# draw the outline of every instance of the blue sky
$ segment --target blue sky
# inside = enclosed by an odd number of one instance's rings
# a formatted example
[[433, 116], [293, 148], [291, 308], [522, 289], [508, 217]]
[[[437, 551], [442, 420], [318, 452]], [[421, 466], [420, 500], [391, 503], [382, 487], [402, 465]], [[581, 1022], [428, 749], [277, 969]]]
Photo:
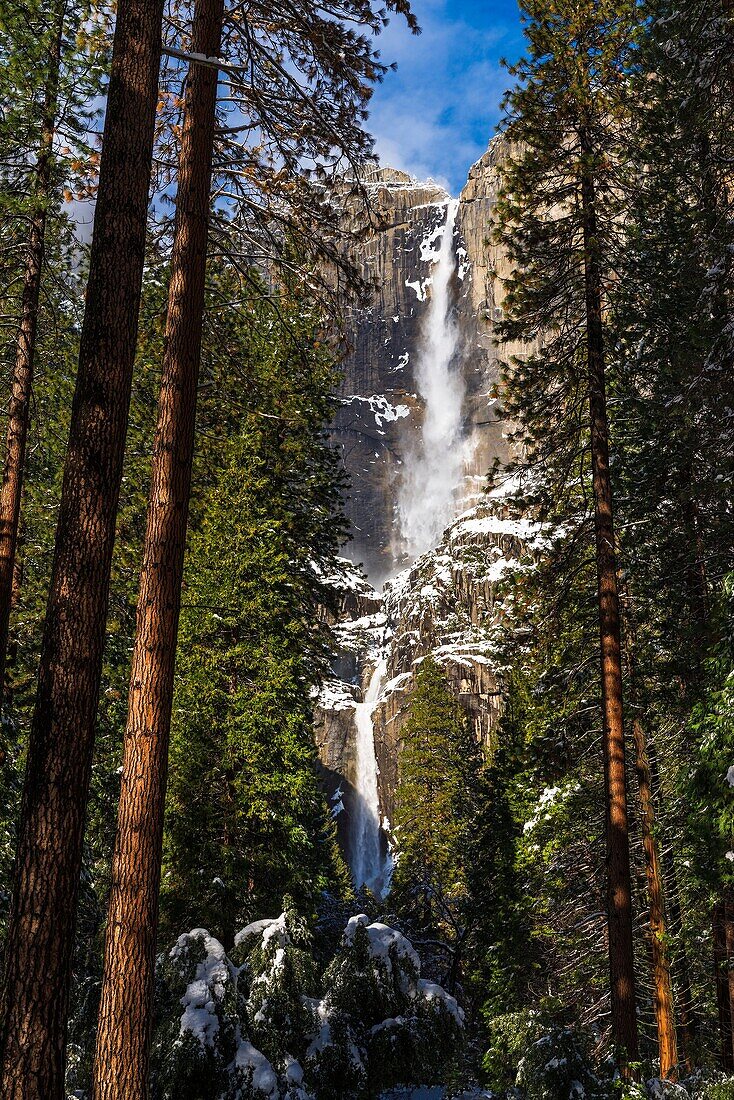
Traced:
[[414, 0], [413, 7], [422, 29], [421, 36], [412, 36], [399, 16], [393, 15], [389, 26], [378, 41], [384, 63], [397, 61], [398, 71], [388, 73], [373, 95], [368, 125], [376, 140], [376, 150], [382, 162], [422, 177], [433, 176], [457, 195], [466, 180], [468, 168], [482, 155], [498, 121], [500, 100], [510, 78], [499, 62], [502, 56], [514, 61], [522, 52], [522, 32], [516, 0]]

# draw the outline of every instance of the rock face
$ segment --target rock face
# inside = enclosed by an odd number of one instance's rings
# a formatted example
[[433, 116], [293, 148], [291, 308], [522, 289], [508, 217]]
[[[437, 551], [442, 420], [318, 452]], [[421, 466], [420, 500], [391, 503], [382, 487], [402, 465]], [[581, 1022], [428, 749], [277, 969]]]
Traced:
[[[371, 306], [354, 314], [350, 345], [352, 350], [344, 363], [340, 407], [334, 430], [352, 486], [346, 508], [355, 533], [351, 556], [364, 564], [369, 576], [378, 583], [396, 570], [395, 505], [403, 456], [420, 432], [423, 410], [414, 373], [421, 342], [421, 331], [430, 297], [433, 240], [446, 217], [449, 194], [433, 181], [419, 182], [390, 168], [377, 169], [368, 184], [385, 226], [362, 245], [363, 272], [376, 286]], [[493, 328], [501, 317], [501, 287], [494, 270], [502, 274], [502, 259], [488, 237], [499, 184], [497, 165], [503, 146], [495, 140], [483, 158], [470, 171], [468, 182], [460, 195], [454, 242], [458, 263], [453, 295], [459, 342], [458, 365], [465, 383], [464, 429], [471, 442], [471, 456], [465, 468], [464, 500], [468, 506], [477, 500], [494, 457], [506, 455], [502, 426], [493, 410], [492, 390], [498, 378], [499, 348]]]
[[420, 435], [423, 413], [415, 372], [431, 290], [433, 246], [445, 222], [450, 195], [432, 181], [420, 182], [389, 168], [378, 169], [368, 182], [384, 225], [362, 246], [363, 271], [376, 285], [371, 306], [354, 315], [350, 354], [345, 363], [340, 408], [334, 429], [352, 485], [347, 511], [355, 533], [350, 555], [363, 564], [375, 588], [353, 578], [343, 596], [333, 680], [326, 684], [317, 706], [317, 743], [340, 837], [349, 856], [349, 825], [355, 814], [355, 708], [362, 700], [377, 662], [385, 661], [387, 670], [373, 715], [381, 813], [386, 825], [393, 815], [402, 729], [417, 666], [429, 652], [438, 659], [473, 724], [477, 737], [490, 747], [501, 704], [490, 658], [497, 589], [512, 572], [534, 530], [508, 518], [500, 495], [485, 496], [486, 475], [495, 458], [508, 457], [503, 425], [494, 411], [493, 389], [498, 380], [499, 360], [518, 349], [499, 346], [495, 329], [502, 316], [502, 278], [508, 263], [489, 239], [499, 185], [498, 164], [506, 147], [497, 139], [471, 171], [458, 203], [454, 241], [457, 264], [451, 292], [452, 314], [458, 337], [454, 367], [464, 377], [463, 430], [467, 446], [458, 519], [448, 527], [439, 545], [412, 564], [398, 561], [395, 509], [403, 459]]
[[382, 659], [386, 665], [386, 674], [373, 715], [376, 758], [379, 769], [378, 782], [383, 823], [393, 817], [403, 726], [417, 668], [429, 653], [444, 667], [448, 681], [472, 722], [477, 739], [491, 749], [501, 702], [493, 669], [493, 629], [498, 620], [497, 594], [506, 590], [522, 566], [523, 557], [541, 535], [534, 523], [508, 518], [500, 490], [460, 516], [445, 532], [441, 544], [385, 585], [382, 596], [366, 590], [336, 627], [339, 651], [333, 668], [343, 670], [326, 683], [317, 703], [317, 740], [329, 797], [345, 811], [337, 815], [337, 826], [346, 851], [350, 850], [349, 824], [354, 812], [355, 786], [354, 727], [355, 705], [362, 701], [373, 670]]

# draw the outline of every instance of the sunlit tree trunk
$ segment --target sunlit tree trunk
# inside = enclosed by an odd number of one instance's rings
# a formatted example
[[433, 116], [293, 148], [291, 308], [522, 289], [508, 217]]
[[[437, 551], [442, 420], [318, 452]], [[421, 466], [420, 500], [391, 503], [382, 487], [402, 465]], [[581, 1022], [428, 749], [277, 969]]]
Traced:
[[677, 1076], [678, 1055], [672, 989], [668, 931], [666, 919], [659, 847], [655, 830], [655, 816], [650, 769], [644, 728], [639, 718], [634, 718], [632, 724], [640, 802], [640, 818], [646, 870], [649, 916], [650, 948], [652, 961], [653, 999], [657, 1030], [661, 1078], [675, 1080]]
[[[164, 811], [175, 660], [195, 430], [196, 405], [203, 318], [213, 148], [216, 116], [217, 68], [193, 61], [187, 78], [177, 192], [177, 207], [169, 291], [164, 358], [132, 664], [118, 826], [114, 858], [94, 1079], [94, 1100], [118, 1100], [148, 1096], [148, 1071]], [[219, 55], [224, 0], [196, 0], [191, 52], [208, 57]]]
[[687, 1071], [691, 1073], [695, 1069], [698, 1051], [698, 1021], [694, 1007], [690, 973], [690, 963], [683, 938], [683, 926], [677, 873], [673, 859], [664, 860], [664, 878], [668, 903], [669, 925], [672, 934], [677, 937], [673, 958], [673, 977], [676, 994], [679, 1040], [679, 1046], [682, 1051], [683, 1061]]

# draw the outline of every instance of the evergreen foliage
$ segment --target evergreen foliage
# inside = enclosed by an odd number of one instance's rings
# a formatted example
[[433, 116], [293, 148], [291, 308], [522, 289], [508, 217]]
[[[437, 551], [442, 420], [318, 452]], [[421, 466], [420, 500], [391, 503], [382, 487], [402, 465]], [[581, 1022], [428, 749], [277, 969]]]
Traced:
[[[298, 3], [278, 12], [259, 2], [227, 5], [228, 98], [220, 102], [194, 478], [178, 649], [161, 897], [162, 943], [156, 981], [152, 1095], [167, 1100], [374, 1100], [400, 1085], [462, 1085], [479, 1073], [495, 1093], [526, 1100], [576, 1100], [620, 1096], [610, 1042], [594, 506], [589, 409], [589, 264], [598, 274], [615, 514], [627, 731], [644, 724], [678, 1033], [680, 1085], [650, 1081], [648, 1095], [726, 1100], [732, 1089], [711, 1067], [734, 1071], [730, 974], [734, 936], [734, 446], [732, 308], [734, 125], [734, 16], [729, 0], [522, 0], [527, 56], [515, 66], [497, 151], [503, 185], [488, 233], [509, 263], [499, 333], [509, 347], [498, 392], [512, 436], [511, 486], [499, 507], [540, 523], [542, 534], [510, 582], [493, 590], [492, 637], [503, 711], [489, 745], [479, 744], [441, 662], [428, 655], [418, 665], [404, 723], [393, 835], [397, 860], [389, 899], [353, 894], [319, 784], [313, 725], [314, 696], [332, 660], [333, 579], [347, 532], [340, 505], [345, 486], [328, 433], [339, 383], [332, 323], [345, 304], [343, 280], [360, 283], [344, 245], [357, 235], [351, 219], [371, 145], [361, 125], [371, 86], [386, 71], [370, 40], [387, 15], [369, 2], [342, 0], [328, 10]], [[98, 161], [97, 106], [107, 78], [111, 12], [104, 5], [28, 2], [0, 4], [0, 360], [9, 379], [31, 218], [48, 213], [28, 454], [0, 745], [0, 942], [4, 941], [25, 755], [32, 714], [81, 327], [87, 259], [75, 222], [80, 202], [94, 197]], [[166, 25], [174, 53], [164, 62], [142, 312], [114, 560], [77, 924], [67, 1088], [80, 1096], [89, 1088], [138, 584], [169, 278], [169, 207], [180, 135], [180, 53], [189, 49], [189, 6], [173, 4]], [[638, 1005], [645, 1076], [659, 1072], [642, 811], [629, 765]], [[40, 195], [36, 179], [56, 43], [60, 48], [50, 185]], [[387, 4], [416, 28], [405, 0]], [[589, 234], [589, 182], [595, 226]]]
[[454, 992], [461, 973], [474, 903], [469, 891], [469, 871], [475, 851], [476, 831], [484, 801], [481, 752], [469, 723], [446, 680], [445, 670], [429, 655], [420, 665], [411, 697], [409, 714], [402, 731], [403, 745], [399, 760], [399, 781], [395, 809], [396, 867], [392, 879], [393, 903], [404, 910], [418, 940], [437, 940], [436, 970], [449, 989]]
[[320, 975], [315, 967], [311, 935], [305, 923], [290, 908], [278, 918], [257, 921], [238, 932], [234, 951], [227, 955], [219, 941], [200, 928], [179, 937], [160, 970], [159, 1017], [154, 1040], [154, 1078], [162, 1096], [177, 1100], [346, 1100], [375, 1100], [386, 1087], [444, 1081], [461, 1040], [463, 1016], [455, 1001], [440, 987], [420, 979], [420, 963], [410, 943], [396, 930], [362, 915], [350, 918], [333, 959]]
[[170, 928], [201, 919], [228, 944], [241, 921], [270, 909], [289, 891], [300, 910], [314, 904], [339, 862], [317, 782], [311, 695], [325, 669], [330, 634], [318, 610], [330, 597], [321, 580], [338, 569], [336, 555], [346, 533], [338, 511], [341, 482], [336, 457], [324, 434], [332, 413], [333, 365], [316, 326], [304, 316], [286, 331], [257, 303], [238, 320], [244, 349], [242, 410], [235, 433], [224, 442], [210, 492], [197, 514], [187, 562], [172, 750], [163, 903]]

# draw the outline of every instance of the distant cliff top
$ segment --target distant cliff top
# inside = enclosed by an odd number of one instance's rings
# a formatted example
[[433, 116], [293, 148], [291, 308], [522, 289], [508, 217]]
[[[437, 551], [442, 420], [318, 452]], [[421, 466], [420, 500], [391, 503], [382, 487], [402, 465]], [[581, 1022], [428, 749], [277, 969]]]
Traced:
[[365, 183], [371, 188], [402, 192], [432, 192], [447, 200], [451, 197], [448, 191], [440, 184], [431, 178], [421, 180], [407, 173], [389, 166], [377, 166], [365, 174]]

